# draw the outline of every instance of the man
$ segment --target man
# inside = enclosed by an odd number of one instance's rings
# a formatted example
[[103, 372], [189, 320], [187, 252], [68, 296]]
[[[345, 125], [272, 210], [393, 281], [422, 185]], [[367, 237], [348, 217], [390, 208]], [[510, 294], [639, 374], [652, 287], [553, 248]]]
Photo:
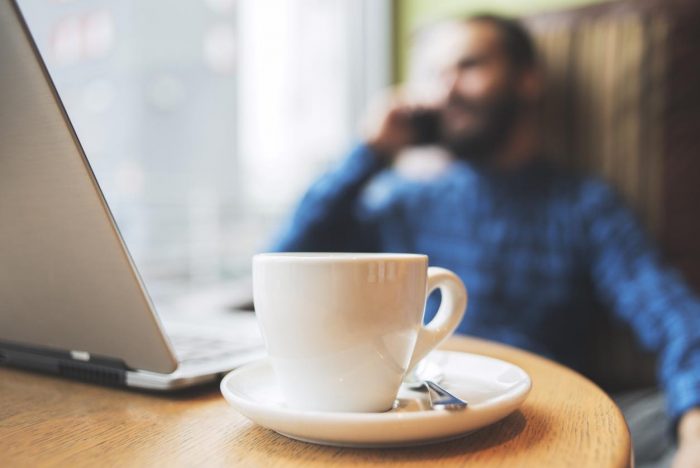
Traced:
[[[677, 466], [699, 466], [700, 453], [700, 303], [674, 271], [664, 266], [637, 221], [609, 187], [597, 179], [574, 175], [553, 166], [541, 157], [535, 111], [542, 84], [531, 40], [519, 24], [499, 17], [482, 16], [445, 25], [435, 37], [434, 54], [441, 66], [441, 97], [431, 105], [412, 103], [398, 93], [370, 117], [365, 142], [356, 148], [338, 168], [326, 175], [310, 188], [275, 248], [282, 251], [389, 251], [426, 253], [432, 264], [449, 268], [461, 276], [470, 291], [470, 308], [457, 331], [509, 343], [553, 358], [576, 368], [581, 365], [584, 335], [590, 327], [592, 305], [601, 301], [616, 315], [630, 324], [644, 346], [659, 353], [659, 380], [666, 393], [668, 415], [678, 435]], [[433, 181], [410, 181], [388, 168], [396, 156], [422, 139], [420, 122], [432, 114], [437, 122], [438, 139], [455, 157], [448, 170]]]

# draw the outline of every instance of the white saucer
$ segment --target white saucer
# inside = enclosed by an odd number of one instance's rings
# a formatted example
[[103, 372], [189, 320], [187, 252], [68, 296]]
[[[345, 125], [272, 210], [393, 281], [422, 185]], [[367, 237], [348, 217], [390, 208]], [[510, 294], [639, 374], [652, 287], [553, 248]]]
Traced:
[[468, 409], [453, 411], [430, 409], [427, 394], [405, 388], [400, 389], [396, 409], [382, 413], [344, 413], [304, 411], [287, 408], [276, 382], [271, 365], [267, 359], [252, 363], [231, 372], [221, 381], [221, 390], [225, 398], [236, 410], [256, 423], [291, 438], [319, 444], [360, 447], [387, 447], [431, 443], [455, 438], [498, 421], [517, 409], [525, 399], [531, 387], [531, 379], [525, 371], [514, 365], [497, 359], [467, 353], [435, 351], [428, 358], [442, 368], [445, 378], [440, 382], [446, 389], [469, 402]]

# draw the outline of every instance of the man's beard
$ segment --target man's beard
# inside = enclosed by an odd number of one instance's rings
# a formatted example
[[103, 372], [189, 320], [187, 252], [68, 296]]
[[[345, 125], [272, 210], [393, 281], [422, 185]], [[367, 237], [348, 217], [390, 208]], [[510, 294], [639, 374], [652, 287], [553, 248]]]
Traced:
[[479, 103], [471, 102], [455, 95], [450, 97], [446, 106], [448, 110], [452, 106], [477, 116], [481, 122], [476, 123], [476, 128], [458, 131], [449, 127], [444, 120], [450, 117], [442, 115], [441, 136], [443, 144], [458, 158], [479, 163], [488, 163], [508, 140], [520, 110], [521, 104], [515, 92], [509, 90], [490, 103]]

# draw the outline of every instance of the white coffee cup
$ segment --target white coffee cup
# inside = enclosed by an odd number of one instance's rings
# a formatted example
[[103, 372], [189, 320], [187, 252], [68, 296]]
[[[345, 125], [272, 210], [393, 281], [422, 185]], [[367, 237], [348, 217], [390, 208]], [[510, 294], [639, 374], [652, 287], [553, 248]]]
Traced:
[[[302, 253], [270, 253], [256, 255], [253, 260], [253, 282], [255, 309], [273, 369], [287, 405], [294, 409], [349, 412], [381, 412], [391, 408], [406, 372], [451, 334], [463, 317], [467, 302], [466, 288], [458, 276], [446, 269], [428, 266], [428, 256], [413, 254]], [[438, 288], [442, 291], [442, 300], [437, 314], [428, 325], [422, 324], [427, 294]]]

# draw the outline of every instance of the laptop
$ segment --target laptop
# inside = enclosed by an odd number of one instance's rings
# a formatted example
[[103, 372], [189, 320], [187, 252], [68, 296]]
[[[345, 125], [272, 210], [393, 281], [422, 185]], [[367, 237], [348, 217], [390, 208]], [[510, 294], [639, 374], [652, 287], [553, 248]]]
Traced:
[[196, 325], [184, 319], [170, 325], [161, 321], [131, 258], [55, 88], [15, 1], [0, 1], [0, 363], [99, 383], [156, 390], [171, 390], [216, 380], [227, 371], [265, 355], [254, 313], [195, 310], [181, 316], [196, 320]]

